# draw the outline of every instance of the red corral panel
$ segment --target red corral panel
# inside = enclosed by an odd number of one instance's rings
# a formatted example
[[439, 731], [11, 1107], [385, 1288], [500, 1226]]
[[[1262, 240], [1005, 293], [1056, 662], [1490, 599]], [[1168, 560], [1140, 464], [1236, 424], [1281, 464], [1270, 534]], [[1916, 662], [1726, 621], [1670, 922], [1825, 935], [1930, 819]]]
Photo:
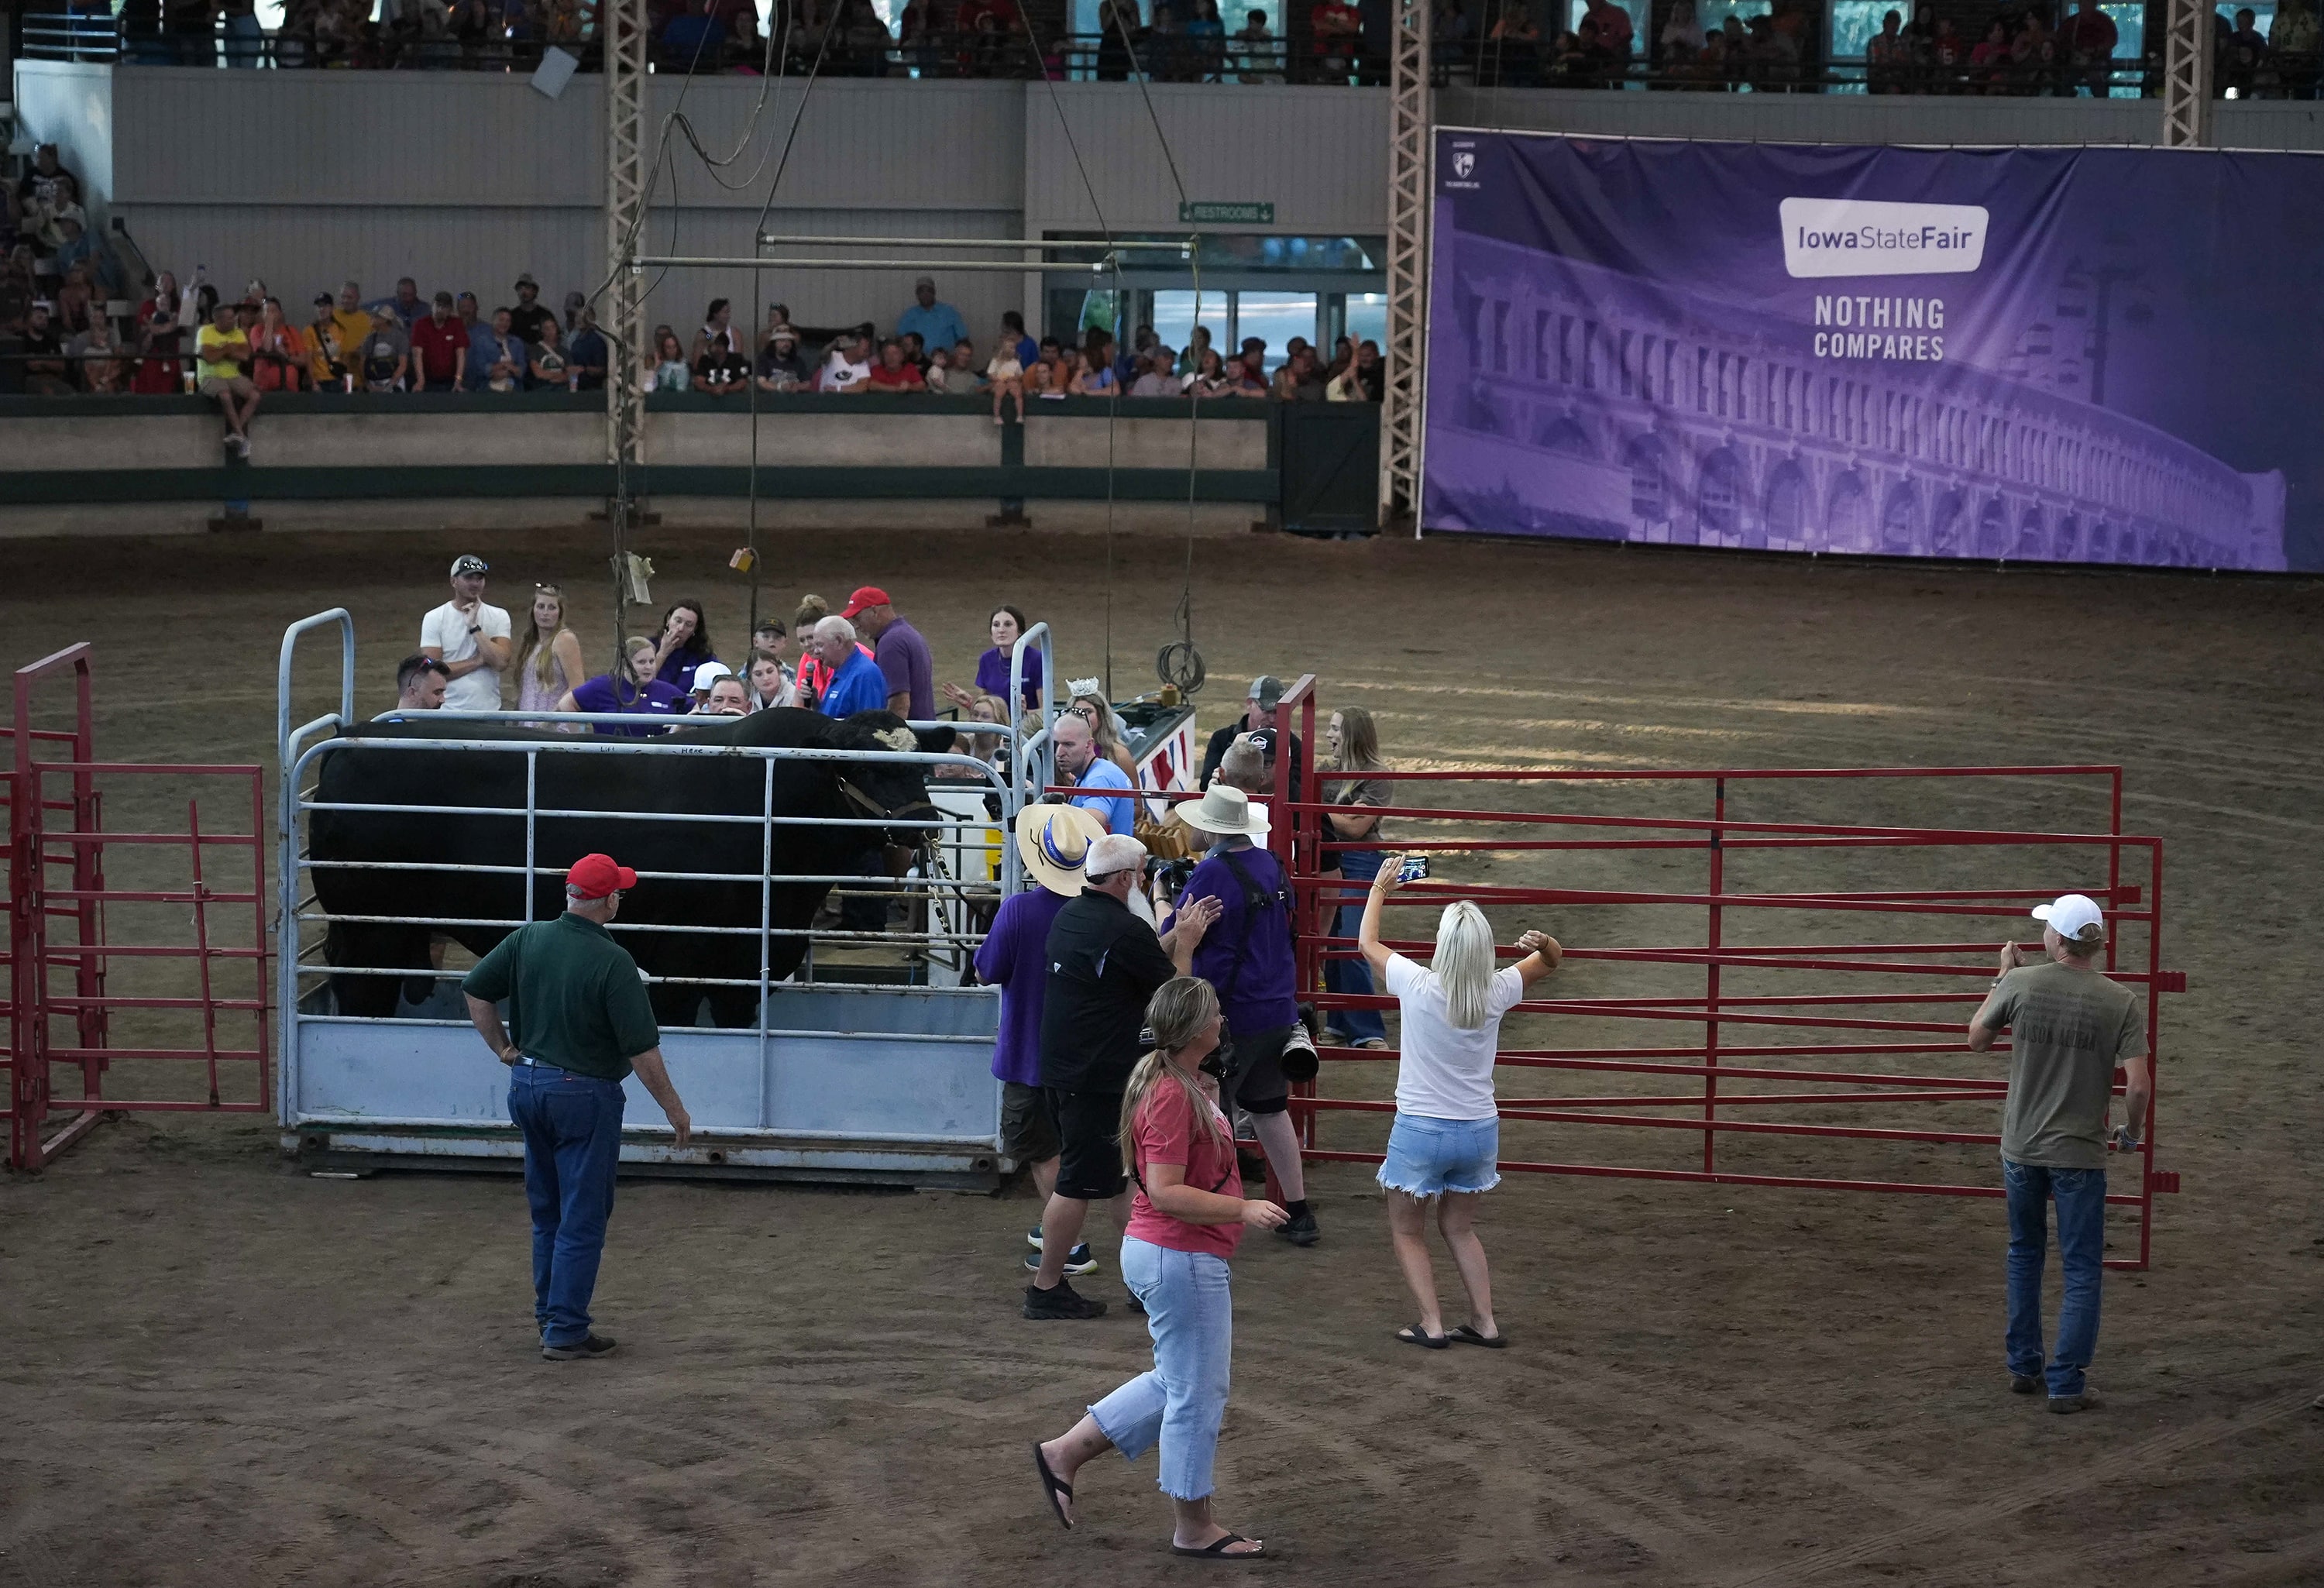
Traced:
[[[13, 757], [7, 778], [7, 1113], [9, 1164], [33, 1171], [107, 1114], [124, 1111], [263, 1112], [271, 1107], [263, 785], [258, 767], [99, 762], [93, 745], [90, 648], [83, 642], [16, 670]], [[35, 693], [69, 680], [72, 727], [34, 727], [36, 706], [60, 705]], [[148, 813], [151, 830], [109, 829], [103, 817], [108, 790], [120, 805]]]

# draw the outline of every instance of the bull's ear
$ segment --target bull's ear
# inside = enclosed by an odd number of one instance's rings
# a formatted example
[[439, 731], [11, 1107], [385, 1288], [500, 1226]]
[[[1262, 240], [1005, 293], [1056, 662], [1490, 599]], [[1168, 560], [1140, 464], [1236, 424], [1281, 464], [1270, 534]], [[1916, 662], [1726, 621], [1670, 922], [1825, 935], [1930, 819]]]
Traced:
[[915, 731], [919, 748], [924, 753], [945, 753], [953, 750], [956, 737], [955, 731], [948, 726]]

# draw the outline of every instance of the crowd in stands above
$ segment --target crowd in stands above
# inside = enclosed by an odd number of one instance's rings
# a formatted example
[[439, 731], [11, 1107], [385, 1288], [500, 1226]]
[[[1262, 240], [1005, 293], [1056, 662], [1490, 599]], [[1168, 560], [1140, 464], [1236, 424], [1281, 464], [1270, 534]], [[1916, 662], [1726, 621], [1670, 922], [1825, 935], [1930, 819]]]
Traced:
[[[554, 309], [530, 272], [488, 313], [475, 291], [422, 293], [413, 277], [400, 279], [392, 296], [367, 300], [355, 281], [318, 294], [299, 319], [259, 281], [231, 299], [199, 276], [184, 287], [166, 270], [117, 326], [106, 313], [111, 285], [96, 280], [97, 260], [54, 250], [42, 256], [21, 231], [0, 276], [0, 390], [35, 395], [201, 393], [217, 399], [226, 417], [228, 446], [247, 454], [249, 420], [261, 399], [272, 392], [481, 393], [603, 390], [612, 365], [612, 349], [584, 292], [569, 291]], [[1379, 402], [1386, 373], [1377, 344], [1342, 337], [1331, 355], [1296, 337], [1277, 361], [1256, 336], [1223, 352], [1199, 324], [1182, 350], [1162, 345], [1149, 326], [1138, 326], [1126, 350], [1106, 330], [1089, 330], [1079, 342], [1029, 336], [1018, 311], [1002, 314], [987, 350], [980, 350], [962, 317], [924, 276], [884, 337], [873, 324], [807, 331], [777, 301], [755, 332], [736, 325], [729, 300], [712, 300], [698, 328], [656, 327], [645, 389], [696, 392], [727, 400], [814, 392], [881, 397], [932, 393], [989, 398], [995, 423], [1024, 419], [1027, 401], [1071, 396]], [[70, 179], [47, 148], [23, 185], [27, 213], [71, 220]]]

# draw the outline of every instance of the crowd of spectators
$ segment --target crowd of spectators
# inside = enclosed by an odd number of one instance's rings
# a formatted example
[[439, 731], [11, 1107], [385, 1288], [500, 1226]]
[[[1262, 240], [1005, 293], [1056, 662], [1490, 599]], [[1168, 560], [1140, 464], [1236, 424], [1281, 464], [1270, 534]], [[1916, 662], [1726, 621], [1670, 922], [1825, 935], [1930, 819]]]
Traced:
[[[367, 300], [356, 281], [316, 295], [301, 324], [260, 281], [232, 298], [198, 274], [184, 287], [166, 270], [116, 327], [86, 260], [60, 271], [19, 242], [0, 281], [0, 390], [39, 395], [200, 392], [220, 402], [229, 448], [247, 455], [251, 417], [273, 392], [480, 393], [603, 390], [613, 357], [585, 293], [571, 291], [552, 309], [530, 272], [487, 314], [475, 291], [422, 293], [413, 277], [401, 278], [390, 296]], [[884, 397], [936, 394], [989, 398], [995, 423], [1024, 417], [1027, 402], [1071, 396], [1380, 401], [1385, 372], [1376, 343], [1342, 338], [1328, 358], [1303, 337], [1292, 337], [1277, 365], [1259, 337], [1222, 356], [1205, 327], [1194, 327], [1185, 349], [1171, 349], [1141, 324], [1124, 352], [1108, 331], [1091, 329], [1077, 342], [1028, 335], [1021, 313], [1003, 314], [986, 355], [971, 337], [964, 320], [924, 276], [886, 337], [872, 323], [813, 332], [793, 323], [786, 305], [773, 302], [757, 330], [736, 325], [729, 300], [715, 299], [690, 336], [663, 323], [651, 335], [652, 359], [641, 376], [648, 390], [696, 392], [727, 401], [810, 392]], [[69, 204], [69, 178], [48, 152], [18, 189], [33, 209]]]

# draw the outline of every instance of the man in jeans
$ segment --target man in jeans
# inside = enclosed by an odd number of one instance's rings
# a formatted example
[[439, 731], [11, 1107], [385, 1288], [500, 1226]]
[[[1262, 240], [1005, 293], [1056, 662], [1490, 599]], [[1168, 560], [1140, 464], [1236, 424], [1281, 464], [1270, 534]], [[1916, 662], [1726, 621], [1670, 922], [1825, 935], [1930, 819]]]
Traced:
[[[667, 1117], [680, 1149], [690, 1140], [690, 1119], [665, 1068], [651, 1007], [635, 962], [605, 931], [637, 874], [601, 853], [577, 859], [566, 876], [567, 911], [557, 919], [521, 927], [486, 955], [462, 983], [472, 1023], [496, 1057], [512, 1069], [509, 1113], [523, 1136], [525, 1180], [532, 1223], [532, 1267], [542, 1357], [552, 1362], [593, 1360], [612, 1353], [616, 1342], [591, 1332], [589, 1308], [613, 1202], [624, 1102], [622, 1084], [633, 1070]], [[506, 999], [515, 1036], [510, 1040], [495, 1006]]]
[[1189, 974], [1194, 951], [1218, 914], [1216, 900], [1198, 900], [1177, 911], [1170, 934], [1160, 939], [1127, 902], [1142, 878], [1147, 850], [1134, 836], [1110, 833], [1087, 845], [1084, 888], [1057, 915], [1046, 943], [1047, 974], [1040, 1032], [1040, 1072], [1060, 1140], [1059, 1168], [1041, 1221], [1042, 1258], [1022, 1312], [1028, 1319], [1091, 1319], [1103, 1315], [1107, 1304], [1080, 1296], [1063, 1277], [1068, 1255], [1078, 1245], [1092, 1201], [1112, 1203], [1119, 1223], [1126, 1224], [1130, 1210], [1118, 1134], [1120, 1108], [1130, 1074], [1142, 1055], [1140, 1038], [1148, 1001], [1167, 980]]
[[2115, 1066], [2125, 1067], [2126, 1121], [2113, 1145], [2135, 1151], [2152, 1094], [2144, 1020], [2136, 996], [2097, 969], [2092, 961], [2106, 941], [2101, 911], [2089, 897], [2071, 893], [2031, 912], [2044, 923], [2043, 955], [2037, 958], [2013, 941], [1999, 951], [2000, 974], [1968, 1028], [1970, 1050], [1987, 1051], [2004, 1027], [2013, 1034], [2001, 1145], [2008, 1218], [2006, 1362], [2014, 1392], [2029, 1395], [2044, 1389], [2041, 1289], [2046, 1244], [2045, 1204], [2054, 1201], [2064, 1282], [2057, 1341], [2045, 1374], [2049, 1410], [2070, 1414], [2098, 1403], [2084, 1383], [2098, 1333], [2104, 1242], [2107, 1136]]

